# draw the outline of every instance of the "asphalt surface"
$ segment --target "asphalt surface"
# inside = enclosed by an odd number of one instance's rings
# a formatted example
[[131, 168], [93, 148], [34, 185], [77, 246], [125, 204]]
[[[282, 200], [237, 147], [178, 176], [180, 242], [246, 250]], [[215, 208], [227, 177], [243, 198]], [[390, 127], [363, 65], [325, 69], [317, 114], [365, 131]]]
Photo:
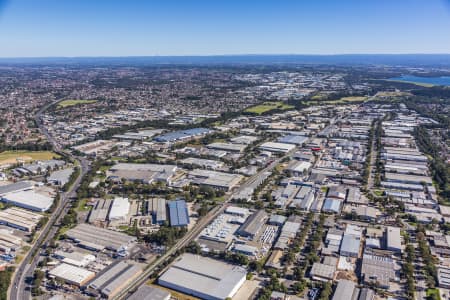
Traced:
[[89, 162], [84, 158], [80, 157], [76, 157], [62, 149], [51, 136], [41, 122], [41, 115], [51, 106], [58, 102], [58, 101], [46, 105], [39, 110], [35, 117], [36, 123], [42, 133], [46, 136], [48, 141], [52, 144], [55, 152], [68, 156], [78, 162], [80, 169], [79, 175], [67, 192], [60, 193], [60, 200], [55, 210], [42, 230], [41, 233], [31, 248], [21, 262], [17, 267], [11, 282], [8, 299], [15, 300], [22, 300], [31, 299], [31, 295], [29, 282], [33, 275], [39, 260], [40, 252], [41, 247], [52, 239], [57, 233], [58, 227], [53, 225], [58, 223], [64, 216], [68, 212], [70, 200], [76, 196], [76, 192], [81, 182], [82, 177], [89, 171]]

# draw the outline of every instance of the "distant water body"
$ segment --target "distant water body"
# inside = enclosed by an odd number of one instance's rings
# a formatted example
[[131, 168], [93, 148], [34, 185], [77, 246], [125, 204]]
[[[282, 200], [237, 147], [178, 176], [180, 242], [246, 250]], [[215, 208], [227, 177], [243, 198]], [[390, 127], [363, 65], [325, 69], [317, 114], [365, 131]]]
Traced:
[[434, 77], [422, 77], [410, 75], [401, 75], [403, 76], [392, 78], [389, 79], [392, 80], [408, 82], [412, 82], [426, 84], [449, 86], [450, 86], [450, 76]]

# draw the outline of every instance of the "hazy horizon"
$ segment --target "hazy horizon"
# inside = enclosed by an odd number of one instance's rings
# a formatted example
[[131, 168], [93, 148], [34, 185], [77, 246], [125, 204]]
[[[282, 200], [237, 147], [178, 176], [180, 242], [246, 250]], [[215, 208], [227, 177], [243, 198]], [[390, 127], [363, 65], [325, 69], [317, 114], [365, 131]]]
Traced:
[[42, 0], [38, 2], [30, 0], [0, 0], [0, 58], [34, 57], [106, 57], [254, 55], [316, 55], [391, 54], [450, 54], [450, 0], [365, 1], [349, 0], [340, 1], [320, 0], [312, 2], [263, 0], [259, 2], [230, 0], [226, 1], [208, 1], [204, 0], [184, 1], [177, 0], [157, 1], [81, 0], [73, 1]]

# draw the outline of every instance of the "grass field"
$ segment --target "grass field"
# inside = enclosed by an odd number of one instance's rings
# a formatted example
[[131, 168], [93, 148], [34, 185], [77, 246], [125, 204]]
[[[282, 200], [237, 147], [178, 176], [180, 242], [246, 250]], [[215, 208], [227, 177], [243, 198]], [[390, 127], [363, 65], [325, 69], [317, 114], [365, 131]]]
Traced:
[[[427, 289], [426, 291], [426, 295], [428, 299], [437, 299], [441, 299], [439, 291], [437, 288], [433, 288], [435, 289]], [[434, 294], [434, 298], [433, 297]]]
[[367, 97], [363, 96], [350, 96], [348, 97], [343, 97], [339, 100], [342, 101], [350, 101], [348, 102], [355, 101], [363, 101], [367, 99]]
[[58, 106], [57, 104], [58, 108], [64, 108], [79, 105], [85, 104], [89, 104], [97, 102], [97, 100], [64, 100], [60, 102], [59, 101]]
[[35, 160], [48, 160], [53, 158], [57, 158], [61, 157], [57, 154], [53, 152], [49, 151], [6, 151], [0, 153], [0, 165], [7, 164], [13, 164], [18, 162], [19, 161], [27, 161], [27, 162]]
[[404, 83], [413, 84], [418, 86], [427, 87], [431, 87], [435, 86], [433, 84], [423, 83], [411, 81], [396, 80], [386, 79], [380, 79], [382, 80], [390, 82]]
[[278, 101], [280, 102], [265, 102], [259, 105], [254, 106], [247, 108], [244, 112], [261, 115], [261, 114], [266, 113], [275, 109], [286, 110], [294, 108], [293, 106], [285, 104], [285, 103]]
[[343, 97], [337, 100], [322, 101], [321, 103], [332, 104], [346, 103], [357, 102], [361, 102], [367, 100], [367, 97], [363, 96], [351, 96], [347, 97]]
[[313, 98], [316, 96], [312, 97], [310, 101], [303, 101], [302, 103], [309, 106], [314, 105], [318, 105], [343, 104], [349, 104], [353, 102], [362, 102], [367, 100], [368, 98], [365, 96], [353, 96], [343, 97], [339, 99], [335, 100], [316, 100], [319, 98]]

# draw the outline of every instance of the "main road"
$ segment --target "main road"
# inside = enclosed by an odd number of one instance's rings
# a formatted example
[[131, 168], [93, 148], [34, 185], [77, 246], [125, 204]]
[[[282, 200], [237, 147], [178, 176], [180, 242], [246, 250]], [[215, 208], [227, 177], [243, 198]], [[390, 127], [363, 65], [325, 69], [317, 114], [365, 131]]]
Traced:
[[52, 145], [55, 152], [67, 157], [70, 157], [73, 161], [78, 163], [80, 170], [79, 174], [67, 191], [60, 194], [60, 200], [51, 216], [39, 235], [37, 239], [31, 248], [17, 267], [12, 279], [9, 291], [9, 295], [8, 299], [13, 300], [24, 300], [31, 299], [31, 295], [30, 291], [27, 287], [27, 279], [32, 278], [39, 260], [40, 248], [47, 243], [56, 235], [58, 228], [56, 225], [64, 216], [67, 213], [70, 200], [76, 196], [76, 192], [81, 182], [82, 177], [89, 171], [89, 163], [85, 158], [75, 156], [68, 152], [63, 150], [44, 126], [42, 122], [42, 114], [50, 107], [60, 101], [48, 103], [44, 106], [36, 113], [35, 118], [36, 123], [41, 133], [45, 135], [47, 139]]

